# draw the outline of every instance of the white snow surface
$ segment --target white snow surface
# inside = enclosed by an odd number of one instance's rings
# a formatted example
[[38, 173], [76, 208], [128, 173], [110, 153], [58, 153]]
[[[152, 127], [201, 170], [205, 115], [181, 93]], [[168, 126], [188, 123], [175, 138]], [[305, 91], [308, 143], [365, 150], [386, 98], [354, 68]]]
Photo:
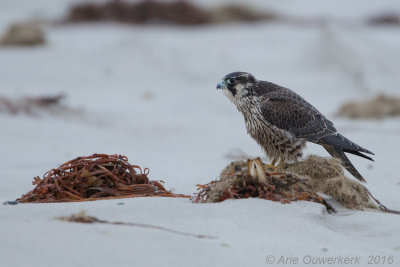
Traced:
[[[30, 48], [0, 47], [0, 96], [16, 99], [20, 97], [66, 94], [65, 106], [82, 110], [82, 114], [68, 113], [60, 115], [44, 114], [37, 116], [0, 114], [0, 174], [1, 180], [0, 201], [13, 200], [32, 189], [31, 179], [73, 158], [94, 153], [122, 154], [128, 156], [130, 162], [151, 169], [150, 178], [166, 180], [166, 187], [177, 193], [193, 194], [197, 185], [214, 180], [231, 160], [227, 155], [242, 152], [251, 157], [263, 156], [263, 152], [246, 133], [242, 116], [223, 94], [214, 88], [225, 73], [239, 70], [251, 72], [259, 79], [267, 80], [292, 88], [334, 121], [338, 130], [350, 139], [376, 153], [374, 163], [350, 155], [351, 160], [368, 181], [366, 185], [375, 196], [390, 208], [400, 210], [400, 171], [398, 167], [400, 143], [400, 119], [353, 121], [335, 117], [334, 113], [344, 101], [369, 98], [381, 93], [400, 96], [400, 27], [393, 26], [381, 27], [367, 25], [361, 22], [368, 15], [400, 10], [398, 1], [288, 1], [253, 1], [254, 5], [296, 17], [327, 17], [325, 25], [301, 25], [273, 22], [219, 25], [201, 27], [153, 26], [137, 26], [107, 23], [58, 25], [47, 23], [45, 29], [48, 42], [45, 46]], [[342, 208], [334, 215], [327, 214], [321, 205], [309, 202], [298, 202], [285, 205], [260, 199], [232, 200], [216, 204], [193, 204], [189, 199], [155, 198], [137, 198], [77, 203], [0, 205], [0, 266], [267, 266], [267, 258], [274, 257], [276, 266], [281, 257], [297, 257], [300, 262], [285, 265], [308, 266], [308, 258], [359, 257], [360, 266], [366, 266], [371, 257], [381, 257], [375, 266], [389, 266], [382, 259], [394, 256], [393, 266], [400, 264], [400, 216], [373, 211], [355, 211]], [[9, 23], [39, 16], [44, 19], [54, 20], [64, 15], [70, 0], [54, 1], [0, 0], [0, 30], [4, 30]], [[55, 220], [55, 216], [67, 216], [83, 210], [101, 219], [157, 225], [189, 233], [215, 236], [215, 239], [203, 239], [150, 229], [117, 225], [69, 223]], [[305, 152], [328, 156], [318, 145], [309, 144]], [[342, 19], [356, 21], [352, 23], [341, 23]], [[333, 265], [350, 265], [340, 261]]]

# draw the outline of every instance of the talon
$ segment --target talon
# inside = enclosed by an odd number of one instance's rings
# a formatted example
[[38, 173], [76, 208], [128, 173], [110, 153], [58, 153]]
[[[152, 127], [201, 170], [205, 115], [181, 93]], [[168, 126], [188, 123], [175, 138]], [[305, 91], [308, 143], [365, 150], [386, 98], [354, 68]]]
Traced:
[[271, 169], [275, 171], [276, 169], [275, 164], [277, 160], [275, 157], [270, 164], [265, 164], [265, 167], [269, 169]]
[[279, 162], [275, 167], [275, 171], [280, 168], [283, 163], [284, 163], [284, 159], [282, 158], [281, 157]]
[[280, 166], [284, 163], [284, 159], [282, 158], [280, 158], [279, 162], [276, 166], [275, 164], [277, 160], [275, 157], [272, 162], [270, 163], [272, 164], [266, 164], [265, 166], [269, 169], [270, 169], [275, 172], [279, 169]]

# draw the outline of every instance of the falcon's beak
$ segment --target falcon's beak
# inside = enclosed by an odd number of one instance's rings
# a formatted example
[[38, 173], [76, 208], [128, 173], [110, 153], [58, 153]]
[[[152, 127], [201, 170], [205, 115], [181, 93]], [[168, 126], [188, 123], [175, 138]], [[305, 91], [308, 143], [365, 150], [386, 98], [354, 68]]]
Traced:
[[225, 89], [227, 87], [224, 81], [222, 80], [217, 84], [216, 88], [217, 90], [220, 89]]

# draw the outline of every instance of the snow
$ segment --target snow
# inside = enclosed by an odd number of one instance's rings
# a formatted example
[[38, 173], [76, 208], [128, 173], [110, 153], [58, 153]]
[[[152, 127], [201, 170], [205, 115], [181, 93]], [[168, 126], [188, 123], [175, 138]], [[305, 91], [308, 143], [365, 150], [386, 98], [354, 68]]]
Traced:
[[[196, 184], [204, 184], [217, 177], [222, 168], [230, 162], [226, 155], [240, 151], [252, 157], [263, 156], [262, 151], [246, 133], [242, 116], [224, 95], [214, 89], [220, 78], [231, 71], [242, 70], [250, 72], [257, 77], [290, 87], [307, 99], [332, 120], [343, 135], [376, 153], [374, 164], [355, 156], [350, 158], [368, 182], [367, 186], [375, 196], [390, 208], [400, 210], [399, 193], [400, 171], [397, 167], [400, 138], [400, 119], [387, 119], [379, 121], [353, 121], [333, 116], [342, 102], [359, 98], [368, 98], [382, 92], [399, 96], [400, 27], [373, 27], [361, 23], [368, 15], [400, 10], [397, 1], [340, 1], [257, 1], [253, 4], [291, 16], [308, 18], [329, 17], [327, 25], [298, 25], [287, 23], [232, 24], [201, 27], [133, 26], [109, 23], [64, 25], [46, 24], [47, 45], [41, 47], [29, 48], [0, 47], [0, 95], [12, 98], [66, 93], [65, 105], [75, 110], [83, 110], [82, 114], [68, 113], [61, 115], [43, 114], [39, 116], [0, 114], [1, 135], [0, 176], [3, 182], [0, 188], [0, 201], [13, 200], [32, 189], [31, 181], [35, 177], [75, 157], [95, 153], [116, 153], [128, 156], [130, 162], [151, 169], [150, 178], [166, 180], [166, 188], [173, 188], [175, 193], [195, 193]], [[308, 265], [300, 261], [307, 255], [315, 257], [359, 256], [361, 265], [366, 265], [370, 256], [394, 256], [395, 263], [400, 262], [399, 216], [377, 212], [340, 209], [337, 214], [328, 215], [320, 204], [300, 202], [287, 205], [258, 199], [237, 200], [214, 204], [194, 204], [186, 199], [156, 198], [137, 198], [80, 203], [0, 205], [0, 236], [1, 266], [70, 266], [83, 264], [97, 266], [265, 266], [267, 255], [301, 258], [298, 266]], [[59, 19], [72, 1], [8, 1], [0, 0], [0, 31], [11, 22], [38, 16], [51, 20]], [[82, 210], [101, 219], [157, 225], [185, 232], [215, 236], [217, 239], [201, 239], [150, 229], [104, 224], [84, 225], [53, 220], [57, 216], [67, 216]], [[309, 144], [306, 152], [327, 156], [326, 152], [317, 145]], [[358, 23], [342, 23], [354, 20]]]

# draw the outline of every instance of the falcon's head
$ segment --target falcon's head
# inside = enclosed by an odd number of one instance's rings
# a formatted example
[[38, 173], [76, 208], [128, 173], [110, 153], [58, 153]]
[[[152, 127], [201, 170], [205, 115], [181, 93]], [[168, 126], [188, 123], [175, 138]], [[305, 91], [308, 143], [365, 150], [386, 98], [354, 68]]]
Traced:
[[224, 76], [221, 81], [217, 85], [217, 89], [222, 89], [226, 96], [231, 100], [236, 103], [243, 98], [253, 96], [255, 92], [257, 81], [253, 75], [249, 73], [245, 72], [233, 72]]

